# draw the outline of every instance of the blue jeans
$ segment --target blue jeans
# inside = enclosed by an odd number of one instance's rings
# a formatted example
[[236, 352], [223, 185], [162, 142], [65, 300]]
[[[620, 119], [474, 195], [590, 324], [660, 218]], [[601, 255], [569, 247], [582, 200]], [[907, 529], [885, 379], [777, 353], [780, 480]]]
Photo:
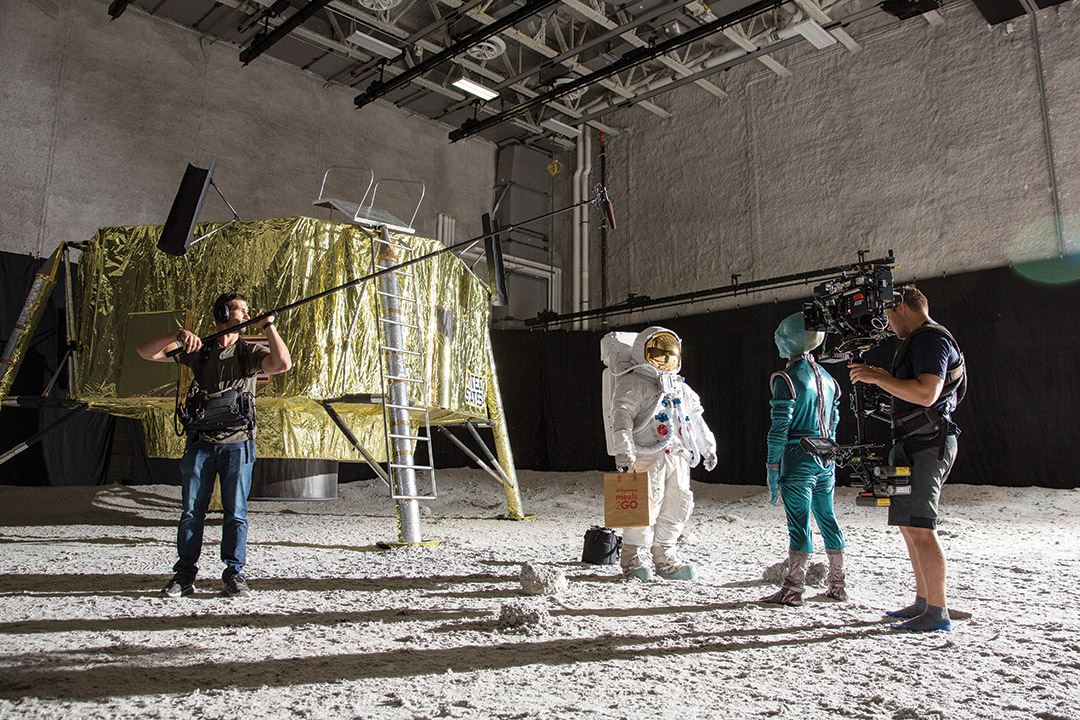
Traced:
[[181, 462], [183, 511], [179, 522], [177, 540], [178, 560], [173, 569], [177, 579], [184, 584], [191, 584], [198, 573], [197, 562], [201, 553], [205, 516], [213, 489], [215, 477], [220, 475], [221, 487], [221, 499], [224, 515], [220, 553], [226, 567], [222, 575], [223, 580], [242, 574], [246, 559], [247, 515], [247, 502], [251, 486], [251, 478], [254, 461], [254, 445], [245, 442], [221, 445], [190, 439]]

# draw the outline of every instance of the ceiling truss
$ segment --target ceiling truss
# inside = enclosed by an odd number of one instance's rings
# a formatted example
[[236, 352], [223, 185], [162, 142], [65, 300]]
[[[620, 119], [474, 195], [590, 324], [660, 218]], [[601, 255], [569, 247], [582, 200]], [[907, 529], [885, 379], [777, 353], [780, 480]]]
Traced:
[[[323, 78], [326, 83], [355, 89], [358, 108], [379, 99], [452, 126], [451, 141], [479, 135], [499, 143], [523, 143], [551, 152], [572, 147], [583, 124], [616, 135], [619, 127], [607, 119], [615, 111], [645, 112], [663, 120], [672, 116], [662, 103], [665, 92], [691, 86], [721, 106], [729, 96], [722, 71], [746, 62], [760, 64], [781, 79], [793, 75], [781, 59], [792, 52], [861, 51], [848, 29], [854, 21], [880, 10], [879, 0], [714, 0], [711, 6], [700, 0], [641, 0], [637, 2], [594, 0], [133, 0], [118, 12], [133, 8], [183, 24], [207, 36], [236, 44], [243, 65], [265, 54]], [[898, 0], [920, 8], [927, 23], [942, 23], [938, 0]], [[454, 85], [465, 79], [492, 91], [494, 98], [486, 101]]]

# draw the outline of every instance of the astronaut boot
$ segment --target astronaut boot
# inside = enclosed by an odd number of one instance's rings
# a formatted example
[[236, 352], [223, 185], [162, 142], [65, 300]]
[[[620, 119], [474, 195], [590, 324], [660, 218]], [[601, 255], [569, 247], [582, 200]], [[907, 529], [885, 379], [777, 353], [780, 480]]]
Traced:
[[623, 544], [620, 556], [620, 564], [624, 579], [635, 579], [647, 582], [653, 580], [653, 574], [651, 568], [647, 565], [643, 556], [643, 547], [635, 545], [629, 545]]
[[844, 553], [843, 549], [826, 549], [829, 562], [829, 567], [827, 579], [827, 589], [824, 596], [840, 602], [844, 602], [848, 600], [845, 585], [844, 558]]
[[771, 604], [777, 604], [796, 607], [804, 605], [802, 597], [805, 589], [805, 582], [806, 570], [811, 558], [810, 554], [797, 551], [789, 550], [789, 569], [781, 588], [776, 593], [762, 598], [761, 602]]
[[684, 560], [679, 554], [675, 547], [667, 547], [659, 545], [653, 545], [651, 549], [656, 574], [661, 578], [667, 580], [696, 580], [697, 576], [694, 565]]

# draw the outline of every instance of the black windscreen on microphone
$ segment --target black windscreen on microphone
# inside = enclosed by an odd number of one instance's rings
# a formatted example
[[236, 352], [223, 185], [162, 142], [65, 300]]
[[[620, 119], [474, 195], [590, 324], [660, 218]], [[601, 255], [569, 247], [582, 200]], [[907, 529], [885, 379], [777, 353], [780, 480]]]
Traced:
[[614, 230], [616, 227], [613, 205], [611, 201], [607, 199], [602, 201], [602, 206], [609, 229]]

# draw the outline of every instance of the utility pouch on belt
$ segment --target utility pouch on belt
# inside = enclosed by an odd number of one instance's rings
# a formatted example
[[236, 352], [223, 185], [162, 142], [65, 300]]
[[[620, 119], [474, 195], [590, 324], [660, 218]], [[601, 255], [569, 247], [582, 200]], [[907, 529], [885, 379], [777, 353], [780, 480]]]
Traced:
[[254, 427], [254, 397], [249, 393], [230, 388], [216, 393], [207, 393], [193, 387], [182, 405], [178, 406], [177, 411], [178, 418], [186, 431], [201, 433], [223, 431], [237, 431]]
[[947, 422], [943, 414], [930, 408], [919, 408], [893, 418], [893, 435], [898, 439], [914, 438], [919, 437], [928, 439], [936, 436], [947, 429]]

